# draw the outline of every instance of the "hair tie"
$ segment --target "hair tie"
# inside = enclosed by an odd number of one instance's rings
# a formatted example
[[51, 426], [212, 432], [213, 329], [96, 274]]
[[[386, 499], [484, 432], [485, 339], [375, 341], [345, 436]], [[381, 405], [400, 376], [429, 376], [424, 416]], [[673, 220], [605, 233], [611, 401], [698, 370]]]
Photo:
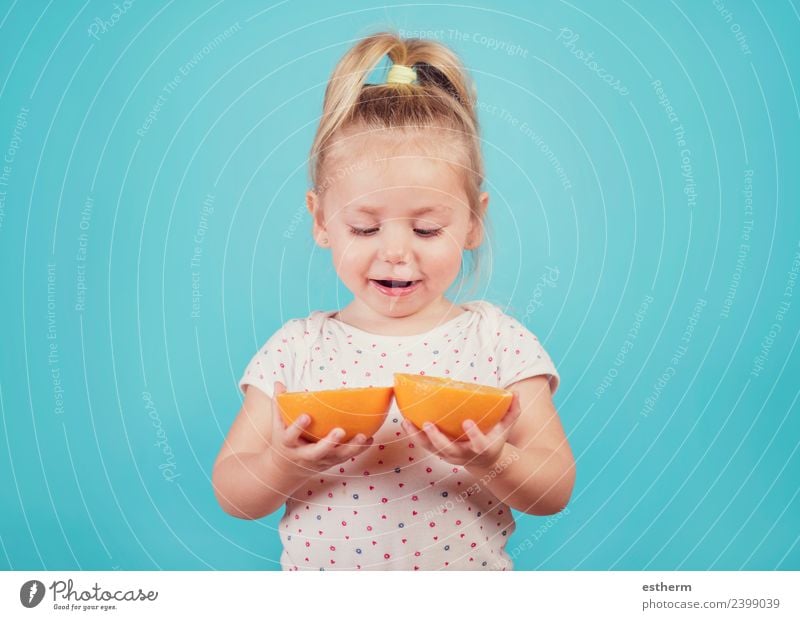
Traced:
[[410, 84], [417, 80], [417, 76], [416, 72], [413, 68], [403, 65], [397, 64], [393, 64], [389, 70], [386, 80], [387, 84], [393, 83], [402, 84]]

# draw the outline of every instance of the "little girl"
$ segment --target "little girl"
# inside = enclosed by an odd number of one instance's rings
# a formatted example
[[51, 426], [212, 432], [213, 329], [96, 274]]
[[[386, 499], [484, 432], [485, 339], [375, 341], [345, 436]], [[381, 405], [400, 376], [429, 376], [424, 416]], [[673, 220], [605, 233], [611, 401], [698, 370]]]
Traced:
[[[575, 479], [574, 459], [551, 398], [559, 383], [559, 374], [535, 335], [491, 303], [479, 300], [457, 306], [444, 297], [460, 271], [464, 250], [475, 250], [481, 243], [489, 196], [481, 190], [483, 173], [473, 87], [455, 53], [437, 42], [380, 33], [358, 42], [339, 62], [326, 89], [323, 114], [311, 152], [312, 189], [306, 195], [317, 245], [331, 250], [337, 274], [355, 298], [339, 312], [318, 312], [286, 322], [253, 357], [240, 381], [245, 400], [214, 465], [213, 480], [217, 500], [227, 513], [245, 519], [258, 519], [287, 505], [279, 525], [283, 570], [468, 570], [510, 570], [513, 562], [504, 547], [516, 526], [510, 508], [536, 515], [554, 514], [567, 506]], [[358, 435], [346, 443], [339, 428], [314, 444], [299, 438], [308, 415], [286, 427], [273, 397], [282, 392], [393, 385], [394, 372], [436, 376], [506, 388], [515, 394], [508, 414], [486, 435], [467, 420], [462, 438], [453, 442], [433, 425], [419, 430], [404, 420], [394, 401], [384, 424], [372, 438]], [[383, 85], [364, 82], [386, 55], [393, 63]]]

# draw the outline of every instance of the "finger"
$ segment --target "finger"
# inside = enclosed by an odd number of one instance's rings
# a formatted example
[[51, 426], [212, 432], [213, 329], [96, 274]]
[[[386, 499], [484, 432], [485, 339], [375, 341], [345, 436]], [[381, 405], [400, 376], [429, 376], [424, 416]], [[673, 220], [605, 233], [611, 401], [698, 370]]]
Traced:
[[475, 422], [471, 420], [467, 420], [463, 424], [467, 437], [467, 441], [473, 451], [477, 454], [481, 453], [489, 446], [490, 442], [489, 438], [483, 433]]
[[424, 432], [417, 428], [411, 423], [406, 420], [403, 420], [402, 425], [407, 434], [409, 440], [412, 443], [421, 445], [425, 450], [432, 453], [436, 453], [437, 451]]
[[283, 434], [283, 443], [286, 445], [293, 445], [298, 442], [303, 432], [310, 422], [310, 416], [304, 413], [300, 416], [287, 428]]
[[333, 429], [324, 437], [314, 444], [308, 446], [306, 453], [310, 460], [318, 460], [326, 456], [332, 452], [334, 448], [338, 446], [340, 441], [344, 436], [346, 432], [342, 429], [337, 427]]
[[413, 441], [420, 437], [426, 437], [422, 430], [418, 428], [412, 423], [405, 419], [401, 423], [401, 427], [405, 432], [408, 438]]
[[517, 392], [513, 392], [513, 396], [511, 404], [508, 411], [500, 421], [488, 434], [488, 436], [492, 441], [507, 433], [520, 417], [522, 413], [519, 401], [519, 396]]
[[365, 451], [374, 444], [374, 438], [372, 437], [367, 438], [359, 433], [362, 439], [358, 439], [358, 436], [351, 442], [345, 444], [341, 444], [336, 450], [339, 458], [343, 461], [357, 456]]
[[427, 450], [436, 454], [437, 449], [433, 444], [425, 431], [416, 427], [413, 423], [406, 420], [403, 423], [406, 430], [410, 442], [415, 443], [419, 443]]
[[403, 420], [401, 426], [405, 432], [406, 436], [410, 443], [421, 445], [426, 451], [435, 451], [424, 433], [413, 424], [407, 420]]
[[450, 453], [452, 441], [447, 437], [433, 424], [426, 422], [423, 426], [423, 430], [432, 444], [436, 451], [444, 455]]

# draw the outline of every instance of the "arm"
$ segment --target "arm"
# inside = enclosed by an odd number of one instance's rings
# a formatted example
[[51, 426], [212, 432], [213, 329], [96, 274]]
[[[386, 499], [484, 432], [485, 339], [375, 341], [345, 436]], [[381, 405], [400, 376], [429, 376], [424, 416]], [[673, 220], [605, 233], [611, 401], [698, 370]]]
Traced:
[[243, 406], [234, 422], [214, 464], [212, 482], [217, 500], [224, 511], [233, 516], [244, 519], [257, 519], [275, 512], [284, 504], [289, 496], [310, 477], [313, 472], [301, 472], [291, 468], [276, 458], [270, 444], [273, 424], [273, 401], [255, 386], [247, 386]]
[[512, 508], [529, 514], [540, 515], [554, 514], [565, 508], [571, 496], [576, 476], [575, 461], [552, 400], [547, 376], [539, 375], [518, 382], [506, 388], [518, 393], [521, 412], [515, 423], [511, 428], [494, 466], [476, 466], [466, 463], [465, 468], [473, 475], [494, 495]]

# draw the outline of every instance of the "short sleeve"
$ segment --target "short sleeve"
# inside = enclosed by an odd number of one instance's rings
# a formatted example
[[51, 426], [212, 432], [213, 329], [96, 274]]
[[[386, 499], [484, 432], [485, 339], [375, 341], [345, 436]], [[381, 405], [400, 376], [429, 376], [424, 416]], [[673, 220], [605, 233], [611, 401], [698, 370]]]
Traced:
[[527, 378], [540, 375], [547, 375], [550, 383], [551, 393], [555, 394], [560, 382], [560, 377], [550, 357], [534, 334], [514, 318], [502, 313], [499, 321], [497, 332], [498, 381], [500, 387], [505, 388], [512, 384]]
[[292, 387], [296, 361], [296, 338], [295, 319], [288, 322], [275, 332], [251, 359], [239, 381], [239, 389], [244, 393], [245, 385], [254, 385], [272, 399], [274, 388], [274, 381], [280, 381], [285, 385], [288, 391], [292, 391]]

